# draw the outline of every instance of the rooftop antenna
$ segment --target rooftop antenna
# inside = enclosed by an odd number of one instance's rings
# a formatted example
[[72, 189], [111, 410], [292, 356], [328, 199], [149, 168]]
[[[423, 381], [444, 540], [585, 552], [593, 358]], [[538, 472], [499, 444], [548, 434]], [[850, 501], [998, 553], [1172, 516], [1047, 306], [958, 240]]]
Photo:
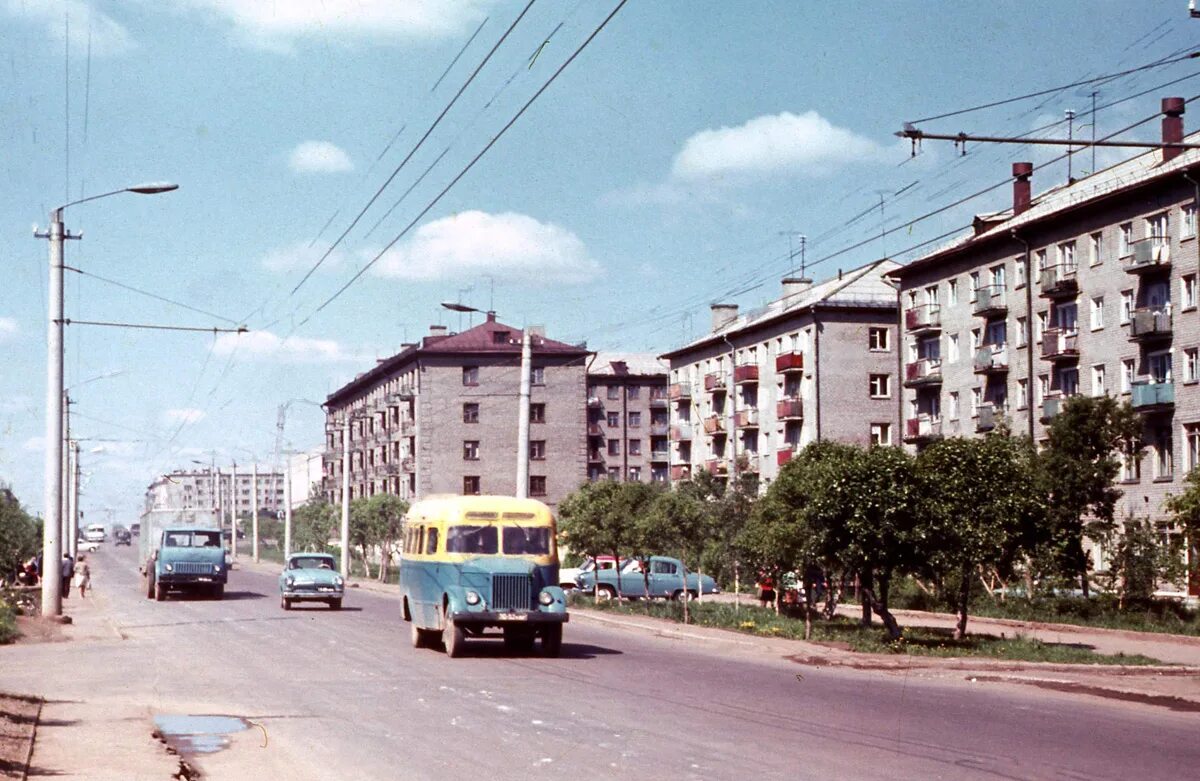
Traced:
[[[790, 268], [790, 276], [796, 276], [796, 271], [795, 260], [798, 254], [800, 258], [799, 276], [804, 278], [805, 272], [805, 259], [806, 235], [794, 230], [780, 231], [777, 234], [788, 238], [789, 252], [788, 256]], [[799, 246], [798, 252], [796, 248], [797, 239]]]

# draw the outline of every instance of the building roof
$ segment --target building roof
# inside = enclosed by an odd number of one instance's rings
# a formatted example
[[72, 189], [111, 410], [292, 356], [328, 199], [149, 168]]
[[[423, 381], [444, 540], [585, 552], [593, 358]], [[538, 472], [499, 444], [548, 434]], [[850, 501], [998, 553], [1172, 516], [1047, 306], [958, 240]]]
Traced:
[[883, 278], [900, 266], [894, 261], [884, 258], [812, 286], [806, 291], [784, 296], [760, 308], [740, 314], [722, 327], [678, 348], [662, 354], [660, 358], [670, 358], [713, 343], [722, 341], [724, 337], [762, 326], [804, 310], [814, 308], [895, 308], [897, 304], [896, 290]]
[[[946, 257], [996, 240], [1009, 238], [1012, 230], [1057, 217], [1071, 210], [1088, 206], [1172, 175], [1181, 176], [1188, 169], [1200, 164], [1200, 149], [1185, 149], [1176, 157], [1164, 164], [1161, 150], [1150, 150], [1069, 184], [1063, 184], [1049, 188], [1031, 199], [1030, 208], [1014, 217], [1011, 207], [1001, 211], [976, 215], [976, 225], [985, 228], [977, 233], [973, 230], [953, 239], [935, 250], [889, 273], [892, 278], [900, 278]], [[1200, 143], [1200, 131], [1184, 138], [1185, 143]]]
[[603, 351], [597, 353], [589, 371], [589, 375], [608, 376], [667, 376], [670, 367], [653, 353], [621, 352], [613, 352]]
[[[374, 366], [327, 396], [326, 404], [335, 404], [356, 393], [372, 387], [383, 379], [395, 373], [403, 366], [423, 356], [510, 354], [520, 356], [524, 330], [495, 321], [495, 313], [488, 313], [487, 321], [457, 334], [425, 336], [419, 345], [413, 345], [390, 357], [378, 361]], [[590, 354], [586, 345], [572, 345], [533, 334], [531, 338], [533, 355], [555, 355], [565, 357], [583, 357]]]

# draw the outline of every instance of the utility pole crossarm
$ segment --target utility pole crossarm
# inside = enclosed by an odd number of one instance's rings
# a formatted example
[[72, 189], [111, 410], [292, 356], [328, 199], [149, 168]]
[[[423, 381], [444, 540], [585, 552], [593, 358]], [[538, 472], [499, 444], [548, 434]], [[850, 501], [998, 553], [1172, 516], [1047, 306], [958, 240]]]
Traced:
[[1200, 149], [1200, 144], [1190, 143], [1176, 143], [1073, 139], [1058, 139], [975, 135], [960, 132], [956, 134], [943, 134], [926, 132], [906, 123], [902, 130], [895, 132], [896, 136], [909, 139], [916, 143], [925, 140], [946, 140], [961, 144], [968, 142], [1014, 144], [1025, 144], [1082, 147], [1106, 147], [1148, 149], [1159, 149], [1167, 147], [1183, 149]]

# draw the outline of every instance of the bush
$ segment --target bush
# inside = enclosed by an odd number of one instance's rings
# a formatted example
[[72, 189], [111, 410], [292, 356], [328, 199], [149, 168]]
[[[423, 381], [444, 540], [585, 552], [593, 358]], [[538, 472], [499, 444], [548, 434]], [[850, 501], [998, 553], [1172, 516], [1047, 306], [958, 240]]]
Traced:
[[4, 600], [0, 598], [0, 645], [8, 644], [14, 641], [20, 634], [16, 624], [16, 611]]

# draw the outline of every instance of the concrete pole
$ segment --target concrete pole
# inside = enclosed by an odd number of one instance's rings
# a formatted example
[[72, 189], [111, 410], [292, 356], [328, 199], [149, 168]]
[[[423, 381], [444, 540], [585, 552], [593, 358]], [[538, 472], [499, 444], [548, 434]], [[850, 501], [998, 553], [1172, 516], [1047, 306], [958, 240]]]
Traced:
[[67, 492], [68, 508], [65, 520], [65, 525], [63, 549], [75, 560], [76, 554], [77, 536], [74, 531], [77, 529], [79, 480], [78, 443], [69, 439], [67, 448], [68, 470]]
[[[79, 459], [79, 444], [77, 440], [73, 444], [74, 478], [74, 485], [73, 489], [74, 503], [71, 519], [71, 528], [69, 536], [69, 549], [73, 559], [77, 558], [78, 554], [77, 545], [79, 533], [79, 520], [80, 516], [79, 497], [81, 470]], [[110, 514], [110, 528], [111, 526], [111, 512]]]
[[260, 561], [259, 552], [259, 531], [257, 490], [258, 486], [257, 477], [257, 460], [255, 460], [252, 469], [252, 485], [251, 489], [252, 499], [252, 555], [253, 559], [256, 563]]
[[523, 329], [518, 420], [517, 465], [515, 497], [524, 498], [528, 497], [529, 469], [530, 405], [531, 389], [531, 340], [529, 327]]
[[345, 411], [343, 425], [341, 513], [340, 556], [340, 565], [341, 573], [344, 578], [349, 577], [349, 518], [350, 496], [350, 467], [351, 459], [350, 448], [351, 416], [349, 410]]
[[237, 530], [236, 517], [237, 507], [236, 496], [237, 492], [236, 483], [236, 461], [233, 460], [230, 478], [230, 490], [229, 513], [231, 536], [231, 554], [233, 559], [236, 560], [238, 556], [237, 541]]
[[292, 546], [292, 511], [291, 488], [291, 478], [288, 458], [284, 457], [284, 473], [283, 477], [284, 485], [284, 510], [285, 514], [284, 537], [284, 558], [290, 555]]
[[61, 533], [62, 516], [63, 394], [63, 267], [64, 228], [61, 208], [52, 212], [50, 230], [48, 236], [50, 245], [49, 266], [46, 415], [44, 437], [44, 472], [43, 521], [42, 616], [58, 616], [62, 614], [62, 602], [60, 569], [62, 557]]
[[71, 480], [71, 441], [69, 417], [70, 398], [68, 392], [64, 389], [62, 410], [63, 418], [63, 442], [61, 468], [63, 476], [62, 481], [63, 489], [61, 497], [62, 517], [61, 526], [62, 542], [61, 546], [64, 553], [69, 552], [69, 532]]

